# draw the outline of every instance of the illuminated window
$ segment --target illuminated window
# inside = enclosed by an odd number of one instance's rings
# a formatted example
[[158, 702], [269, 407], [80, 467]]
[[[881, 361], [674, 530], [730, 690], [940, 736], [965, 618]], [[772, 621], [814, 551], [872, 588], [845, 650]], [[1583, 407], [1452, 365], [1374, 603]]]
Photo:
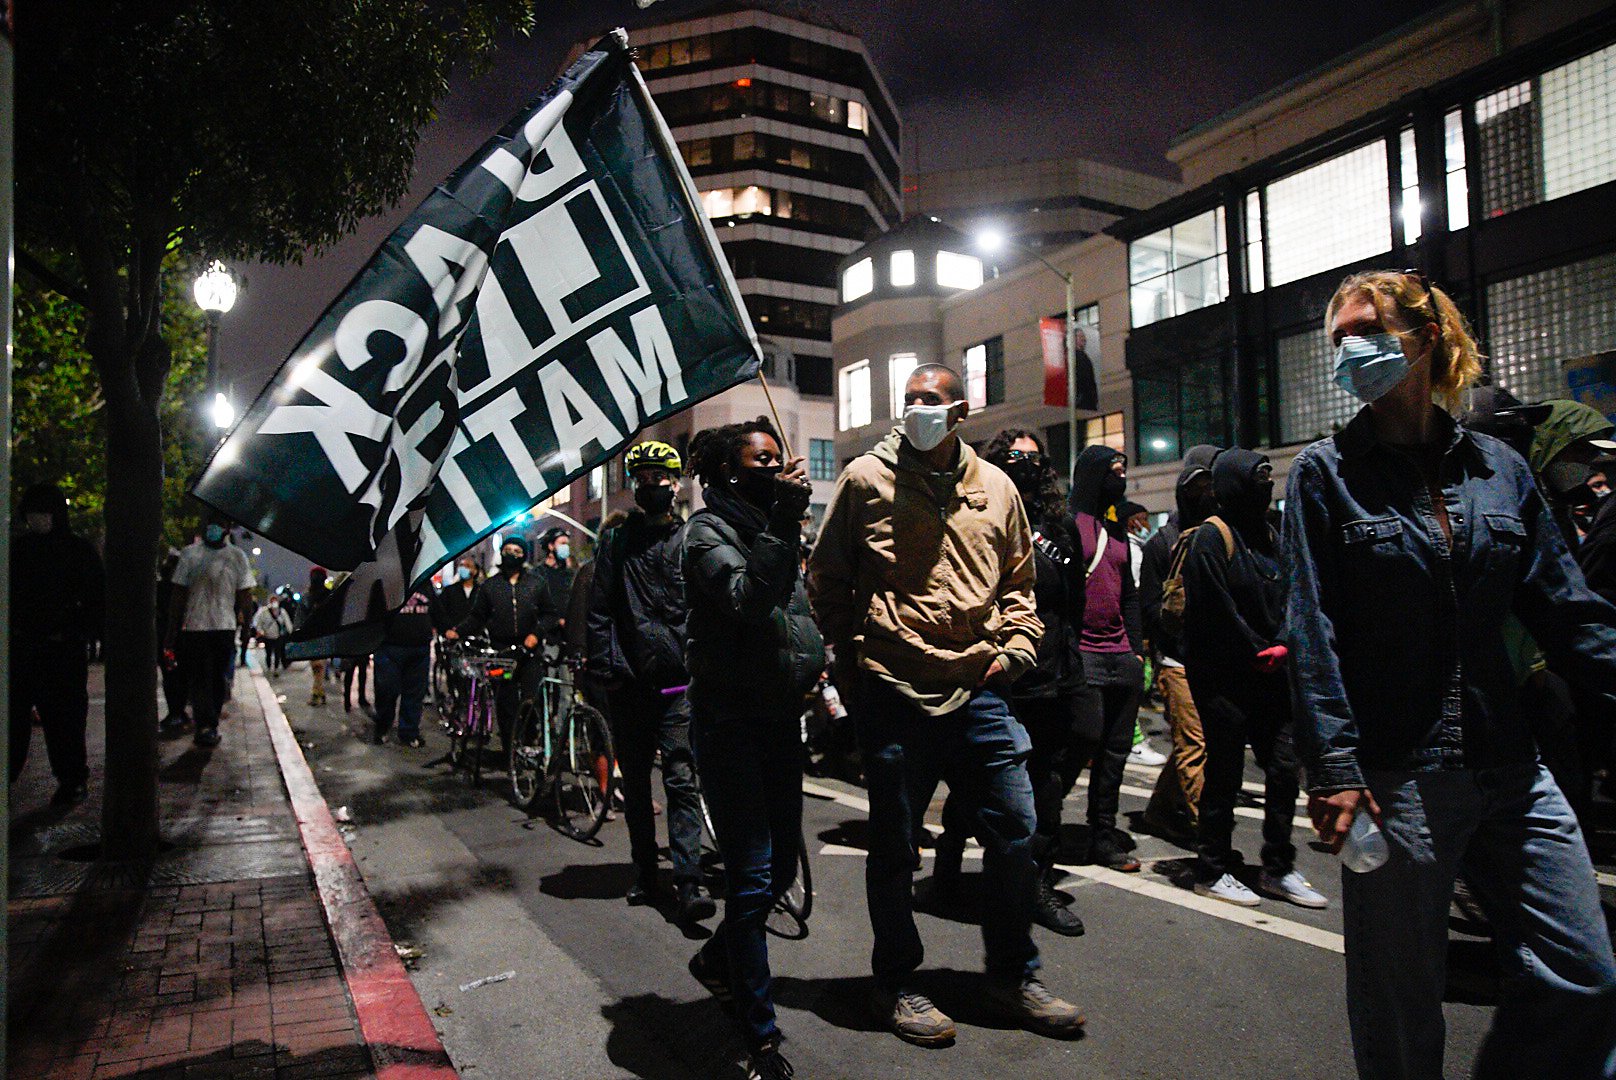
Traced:
[[936, 278], [938, 286], [968, 290], [981, 286], [983, 279], [983, 269], [981, 260], [974, 256], [939, 250], [936, 255]]
[[734, 194], [732, 213], [737, 216], [756, 214], [771, 214], [770, 195], [769, 190], [752, 185], [737, 189]]
[[868, 134], [868, 127], [867, 111], [861, 103], [849, 100], [847, 104], [847, 127]]
[[1137, 327], [1222, 302], [1227, 298], [1226, 237], [1221, 207], [1129, 243], [1130, 297], [1133, 325]]
[[918, 365], [918, 359], [915, 353], [897, 353], [889, 357], [889, 383], [891, 415], [895, 420], [901, 418], [904, 410], [904, 391], [909, 376]]
[[734, 203], [734, 189], [722, 188], [704, 192], [701, 196], [704, 209], [709, 219], [716, 219], [732, 216]]
[[890, 257], [890, 275], [891, 285], [895, 287], [906, 287], [913, 286], [916, 280], [914, 252], [910, 250], [894, 251]]
[[1571, 389], [1562, 362], [1616, 349], [1616, 254], [1605, 254], [1590, 259], [1488, 284], [1487, 293], [1489, 364], [1495, 382], [1525, 402], [1568, 397]]
[[1305, 443], [1331, 435], [1351, 420], [1361, 406], [1358, 400], [1338, 387], [1333, 380], [1333, 350], [1324, 327], [1315, 327], [1276, 339], [1278, 386], [1279, 437], [1281, 444]]
[[866, 426], [871, 422], [871, 380], [869, 359], [864, 359], [844, 368], [839, 374], [839, 430], [845, 430]]
[[1389, 251], [1392, 247], [1388, 189], [1388, 165], [1384, 143], [1377, 141], [1337, 156], [1269, 184], [1266, 193], [1269, 286], [1283, 285], [1341, 265]]
[[854, 263], [844, 271], [842, 281], [842, 299], [844, 303], [853, 301], [872, 292], [874, 283], [873, 260], [867, 257]]
[[1262, 291], [1265, 287], [1265, 272], [1263, 259], [1261, 197], [1259, 191], [1251, 191], [1246, 195], [1245, 210], [1246, 259], [1247, 265], [1247, 290], [1253, 292]]
[[1447, 113], [1444, 120], [1444, 140], [1446, 183], [1446, 195], [1450, 231], [1465, 229], [1469, 225], [1468, 186], [1466, 155], [1461, 110], [1455, 109]]
[[808, 471], [810, 480], [834, 480], [837, 474], [835, 462], [834, 440], [814, 438], [809, 440], [809, 454]]
[[963, 361], [967, 400], [972, 409], [978, 409], [989, 405], [1002, 403], [1004, 399], [1004, 353], [1002, 335], [965, 349]]
[[1126, 453], [1124, 422], [1124, 414], [1119, 411], [1088, 419], [1085, 423], [1085, 431], [1084, 446], [1101, 445], [1109, 447], [1120, 453]]
[[1616, 179], [1616, 45], [1543, 73], [1540, 80], [1544, 199], [1554, 199]]
[[1422, 230], [1421, 214], [1422, 210], [1419, 194], [1419, 177], [1414, 132], [1412, 128], [1404, 128], [1400, 135], [1399, 148], [1401, 176], [1400, 212], [1402, 223], [1403, 243], [1412, 244], [1419, 240]]
[[601, 498], [605, 488], [606, 477], [609, 470], [606, 466], [597, 466], [588, 473], [587, 482], [586, 497], [592, 500]]

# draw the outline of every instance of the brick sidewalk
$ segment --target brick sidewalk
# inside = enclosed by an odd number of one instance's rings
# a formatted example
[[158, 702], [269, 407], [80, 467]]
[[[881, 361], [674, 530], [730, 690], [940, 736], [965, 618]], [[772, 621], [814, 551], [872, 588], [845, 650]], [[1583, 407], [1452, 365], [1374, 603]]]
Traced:
[[91, 800], [63, 815], [46, 806], [53, 786], [37, 730], [30, 761], [12, 794], [10, 895], [9, 1072], [12, 1077], [88, 1080], [104, 1077], [177, 1078], [357, 1078], [375, 1075], [306, 857], [252, 679], [238, 671], [232, 714], [220, 725], [224, 743], [212, 752], [193, 747], [188, 736], [162, 743], [160, 785], [164, 837], [176, 845], [150, 868], [97, 864], [77, 850], [96, 840], [100, 811], [101, 671], [92, 670]]

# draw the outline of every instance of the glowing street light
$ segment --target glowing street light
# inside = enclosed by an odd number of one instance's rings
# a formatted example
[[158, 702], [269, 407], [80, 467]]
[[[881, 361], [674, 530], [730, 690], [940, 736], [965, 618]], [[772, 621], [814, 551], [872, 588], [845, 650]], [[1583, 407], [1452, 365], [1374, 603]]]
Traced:
[[236, 411], [227, 394], [223, 392], [216, 392], [210, 411], [211, 419], [215, 426], [222, 431], [227, 430], [235, 423]]
[[210, 313], [223, 314], [231, 310], [237, 298], [238, 287], [233, 276], [225, 265], [220, 260], [213, 260], [205, 270], [196, 279], [193, 287], [194, 295], [199, 307]]
[[996, 254], [1004, 250], [1008, 240], [1002, 231], [990, 228], [981, 231], [976, 238], [977, 247], [986, 254]]

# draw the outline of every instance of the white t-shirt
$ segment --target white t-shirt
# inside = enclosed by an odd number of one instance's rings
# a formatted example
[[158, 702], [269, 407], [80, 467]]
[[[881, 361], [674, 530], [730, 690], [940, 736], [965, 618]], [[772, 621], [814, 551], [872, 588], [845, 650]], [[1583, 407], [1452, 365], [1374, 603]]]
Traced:
[[187, 587], [187, 600], [181, 629], [188, 631], [236, 630], [236, 595], [239, 590], [252, 587], [256, 582], [247, 557], [242, 550], [228, 543], [217, 550], [197, 541], [182, 551], [172, 579], [175, 585]]

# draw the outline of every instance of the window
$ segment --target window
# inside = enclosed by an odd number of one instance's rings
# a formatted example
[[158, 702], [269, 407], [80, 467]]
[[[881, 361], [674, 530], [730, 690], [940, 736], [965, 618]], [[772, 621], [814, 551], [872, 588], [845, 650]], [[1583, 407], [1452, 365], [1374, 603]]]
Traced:
[[847, 127], [868, 134], [868, 121], [866, 108], [859, 102], [849, 100], [847, 104]]
[[1616, 252], [1575, 263], [1490, 284], [1487, 290], [1488, 332], [1493, 380], [1524, 401], [1569, 397], [1570, 392], [1563, 365], [1565, 361], [1616, 348]]
[[1226, 243], [1223, 213], [1220, 207], [1129, 243], [1130, 292], [1133, 326], [1138, 327], [1221, 302], [1227, 298], [1227, 281], [1225, 269]]
[[972, 409], [1003, 403], [1005, 389], [1003, 336], [996, 336], [966, 349], [964, 353], [964, 373], [968, 403]]
[[1230, 400], [1227, 391], [1228, 356], [1220, 350], [1192, 356], [1177, 368], [1135, 374], [1134, 383], [1137, 432], [1137, 457], [1140, 464], [1154, 464], [1178, 461], [1188, 447], [1204, 443], [1226, 446], [1231, 442]]
[[837, 473], [833, 440], [813, 438], [809, 440], [809, 479], [814, 480], [835, 480]]
[[974, 256], [939, 250], [936, 255], [936, 280], [939, 287], [953, 288], [969, 290], [981, 286], [983, 279], [983, 269], [981, 260]]
[[842, 302], [847, 303], [862, 297], [873, 291], [874, 280], [872, 259], [867, 257], [852, 264], [844, 271], [842, 279]]
[[1446, 178], [1446, 198], [1448, 206], [1449, 230], [1456, 231], [1466, 228], [1469, 223], [1469, 191], [1462, 117], [1461, 110], [1449, 110], [1444, 119], [1444, 143]]
[[1246, 284], [1249, 292], [1261, 292], [1265, 287], [1265, 269], [1264, 265], [1261, 193], [1254, 190], [1247, 194], [1244, 207], [1245, 213], [1244, 224], [1246, 240]]
[[1481, 162], [1481, 201], [1483, 217], [1493, 217], [1532, 205], [1541, 200], [1542, 180], [1538, 155], [1538, 133], [1531, 80], [1501, 89], [1477, 100], [1474, 109], [1478, 149]]
[[916, 280], [915, 273], [915, 259], [913, 250], [903, 250], [891, 253], [889, 269], [891, 285], [898, 288], [913, 286]]
[[609, 471], [606, 466], [597, 466], [588, 473], [586, 492], [586, 498], [592, 500], [601, 498], [605, 488], [606, 477]]
[[1266, 192], [1268, 266], [1271, 286], [1278, 286], [1387, 251], [1392, 248], [1388, 190], [1388, 166], [1384, 142], [1376, 141], [1268, 184]]
[[840, 386], [839, 399], [839, 430], [845, 430], [866, 426], [871, 422], [870, 380], [870, 363], [867, 358], [853, 364], [842, 370], [839, 377]]
[[1098, 417], [1089, 418], [1085, 423], [1085, 431], [1084, 446], [1103, 445], [1122, 453], [1126, 453], [1124, 426], [1124, 413], [1114, 412]]
[[895, 420], [901, 418], [904, 410], [904, 390], [909, 376], [918, 365], [918, 359], [915, 353], [897, 353], [889, 357], [889, 388], [891, 415]]
[[1413, 244], [1420, 238], [1422, 230], [1418, 167], [1414, 132], [1411, 127], [1401, 130], [1399, 141], [1399, 148], [1401, 193], [1399, 201], [1403, 244]]
[[1323, 327], [1312, 328], [1276, 339], [1278, 380], [1279, 437], [1281, 444], [1305, 443], [1327, 436], [1347, 424], [1361, 405], [1353, 396], [1339, 388], [1333, 381], [1333, 349]]

